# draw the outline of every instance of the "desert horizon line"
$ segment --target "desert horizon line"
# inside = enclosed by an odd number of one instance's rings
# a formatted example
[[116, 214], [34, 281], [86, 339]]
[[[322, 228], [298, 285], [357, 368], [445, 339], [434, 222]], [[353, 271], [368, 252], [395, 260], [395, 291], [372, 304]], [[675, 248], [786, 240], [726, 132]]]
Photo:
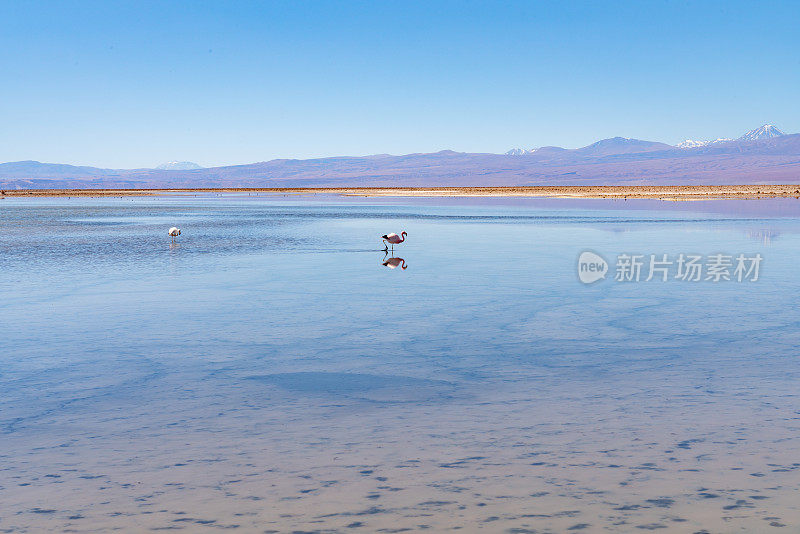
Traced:
[[324, 194], [346, 197], [469, 197], [579, 199], [688, 201], [703, 200], [787, 198], [800, 199], [800, 184], [722, 184], [718, 185], [602, 185], [588, 186], [566, 185], [514, 186], [375, 187], [228, 187], [206, 188], [200, 187], [101, 189], [85, 188], [0, 190], [0, 197], [150, 197], [176, 195], [187, 193], [250, 193], [289, 194], [298, 196]]

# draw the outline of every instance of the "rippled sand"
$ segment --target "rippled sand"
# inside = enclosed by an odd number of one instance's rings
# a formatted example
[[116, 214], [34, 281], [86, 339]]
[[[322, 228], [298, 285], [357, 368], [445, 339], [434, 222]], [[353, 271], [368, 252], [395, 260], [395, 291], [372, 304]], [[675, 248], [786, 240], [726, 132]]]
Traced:
[[[379, 388], [367, 394], [299, 391], [261, 380], [220, 380], [210, 389], [197, 375], [188, 394], [173, 396], [187, 387], [164, 376], [148, 382], [145, 404], [135, 388], [91, 414], [80, 410], [65, 420], [55, 414], [47, 418], [46, 433], [16, 432], [5, 441], [3, 457], [3, 528], [95, 531], [178, 528], [238, 528], [248, 531], [330, 531], [361, 528], [366, 531], [442, 530], [457, 529], [520, 532], [665, 530], [679, 532], [760, 532], [773, 527], [800, 526], [797, 398], [753, 394], [743, 376], [714, 394], [715, 380], [687, 381], [668, 372], [660, 374], [663, 386], [636, 387], [613, 378], [560, 381], [552, 377], [518, 376], [509, 368], [507, 381], [501, 387], [454, 388], [436, 383]], [[370, 375], [355, 375], [357, 380], [372, 381]]]

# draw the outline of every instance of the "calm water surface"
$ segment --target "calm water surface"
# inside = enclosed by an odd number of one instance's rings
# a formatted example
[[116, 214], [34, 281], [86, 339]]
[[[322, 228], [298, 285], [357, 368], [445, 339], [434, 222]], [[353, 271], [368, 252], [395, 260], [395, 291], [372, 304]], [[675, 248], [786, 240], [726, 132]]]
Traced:
[[[0, 532], [237, 529], [245, 532], [454, 530], [500, 532], [628, 531], [713, 532], [800, 532], [800, 440], [798, 267], [800, 263], [800, 201], [790, 200], [676, 203], [531, 200], [268, 198], [226, 196], [104, 199], [7, 199], [0, 201], [0, 504]], [[614, 263], [620, 254], [762, 254], [760, 278], [757, 282], [614, 282]], [[608, 279], [589, 286], [579, 283], [575, 260], [584, 249], [598, 252], [612, 264]], [[385, 258], [379, 235], [407, 230], [409, 240]], [[173, 246], [165, 231], [174, 224], [184, 232]], [[395, 270], [383, 265], [391, 256], [405, 259]]]

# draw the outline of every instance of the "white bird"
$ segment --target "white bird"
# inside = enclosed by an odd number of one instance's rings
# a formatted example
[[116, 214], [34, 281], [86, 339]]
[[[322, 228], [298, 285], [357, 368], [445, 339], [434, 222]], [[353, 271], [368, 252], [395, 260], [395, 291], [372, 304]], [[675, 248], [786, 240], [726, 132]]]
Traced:
[[387, 242], [392, 245], [392, 251], [393, 249], [393, 245], [403, 243], [408, 233], [404, 231], [399, 235], [395, 233], [386, 234], [381, 237], [385, 244], [385, 249], [383, 250], [388, 250]]
[[181, 232], [179, 228], [175, 227], [171, 227], [168, 232], [168, 235], [171, 236], [173, 242], [175, 241], [175, 237], [181, 235]]
[[391, 269], [396, 269], [399, 265], [403, 271], [408, 267], [404, 259], [399, 257], [391, 257], [382, 263], [382, 265], [390, 268]]

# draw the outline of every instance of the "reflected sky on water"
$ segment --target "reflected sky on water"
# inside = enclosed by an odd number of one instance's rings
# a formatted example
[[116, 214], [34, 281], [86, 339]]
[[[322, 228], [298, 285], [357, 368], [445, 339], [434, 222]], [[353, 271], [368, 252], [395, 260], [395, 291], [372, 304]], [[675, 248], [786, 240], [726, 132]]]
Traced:
[[[4, 442], [0, 488], [5, 503], [0, 529], [110, 528], [136, 521], [148, 528], [234, 526], [247, 530], [379, 529], [472, 527], [488, 520], [494, 531], [560, 531], [579, 525], [615, 530], [682, 526], [680, 531], [758, 529], [776, 523], [797, 527], [798, 342], [800, 335], [796, 274], [800, 259], [800, 202], [793, 199], [691, 202], [512, 199], [366, 199], [230, 196], [102, 199], [3, 199], [0, 204], [1, 425]], [[614, 282], [613, 263], [620, 254], [760, 254], [764, 257], [758, 282]], [[586, 286], [578, 280], [575, 262], [583, 250], [596, 251], [612, 265], [608, 279]], [[381, 234], [408, 231], [407, 240], [385, 255]], [[182, 228], [174, 245], [166, 233], [170, 226]]]

